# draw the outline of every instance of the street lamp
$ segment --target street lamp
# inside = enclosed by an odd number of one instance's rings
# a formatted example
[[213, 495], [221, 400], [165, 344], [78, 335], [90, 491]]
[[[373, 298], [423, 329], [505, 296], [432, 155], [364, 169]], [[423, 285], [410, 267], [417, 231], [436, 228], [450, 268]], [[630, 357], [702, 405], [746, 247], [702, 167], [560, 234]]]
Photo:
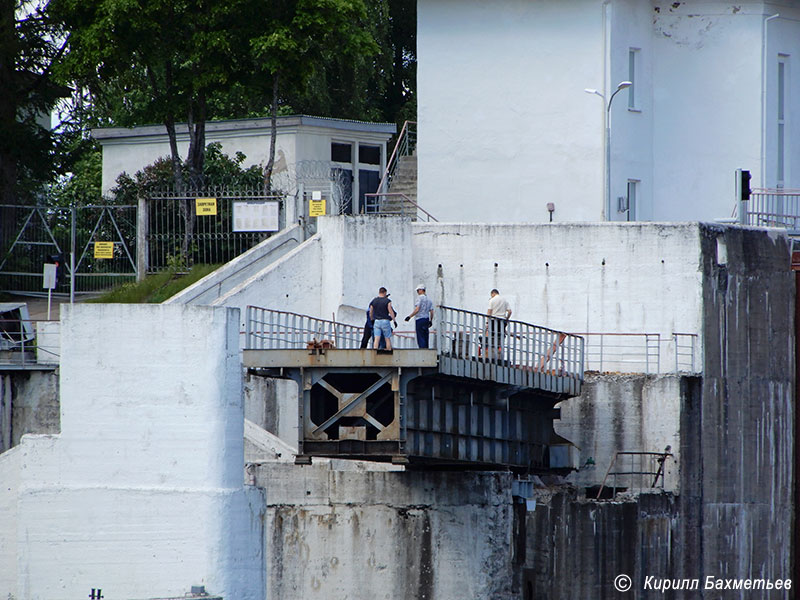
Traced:
[[[631, 81], [622, 81], [617, 85], [616, 90], [612, 93], [605, 106], [606, 112], [606, 123], [604, 139], [605, 161], [605, 192], [604, 196], [605, 204], [606, 220], [611, 221], [611, 175], [610, 165], [611, 161], [610, 148], [610, 135], [611, 131], [610, 120], [610, 109], [614, 98], [620, 91], [633, 85]], [[588, 88], [584, 90], [587, 93], [597, 95], [605, 101], [605, 96], [596, 89]]]

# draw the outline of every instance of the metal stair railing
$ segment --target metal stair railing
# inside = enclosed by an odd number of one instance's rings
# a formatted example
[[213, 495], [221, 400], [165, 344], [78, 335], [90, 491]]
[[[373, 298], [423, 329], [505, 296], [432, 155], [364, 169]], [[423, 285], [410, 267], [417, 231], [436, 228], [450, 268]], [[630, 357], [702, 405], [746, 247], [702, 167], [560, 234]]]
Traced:
[[406, 121], [403, 126], [397, 140], [391, 156], [388, 161], [380, 183], [377, 189], [378, 193], [384, 193], [388, 192], [401, 156], [406, 156], [412, 154], [416, 147], [417, 134], [415, 121]]
[[364, 212], [368, 214], [386, 214], [405, 215], [429, 222], [439, 222], [436, 218], [420, 206], [413, 200], [403, 193], [379, 192], [365, 194], [365, 208]]

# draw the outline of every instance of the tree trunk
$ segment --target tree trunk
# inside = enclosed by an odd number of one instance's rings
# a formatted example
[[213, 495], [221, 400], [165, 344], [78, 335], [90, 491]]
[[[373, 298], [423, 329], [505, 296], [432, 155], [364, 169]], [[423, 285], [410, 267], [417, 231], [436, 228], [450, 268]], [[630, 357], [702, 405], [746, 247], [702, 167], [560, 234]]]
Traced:
[[[205, 97], [203, 92], [199, 92], [197, 104], [197, 115], [195, 115], [194, 105], [190, 104], [187, 117], [189, 140], [188, 158], [190, 175], [191, 188], [198, 191], [204, 189], [204, 163], [206, 108]], [[192, 262], [189, 255], [190, 243], [194, 233], [195, 213], [196, 215], [194, 200], [186, 199], [183, 205], [183, 214], [185, 226], [185, 231], [182, 246], [182, 252], [185, 265], [190, 266]]]
[[271, 134], [269, 156], [267, 164], [265, 168], [264, 177], [264, 186], [266, 194], [270, 194], [272, 190], [271, 178], [273, 172], [275, 157], [277, 130], [277, 119], [278, 97], [279, 76], [277, 72], [273, 75], [273, 93], [271, 119]]

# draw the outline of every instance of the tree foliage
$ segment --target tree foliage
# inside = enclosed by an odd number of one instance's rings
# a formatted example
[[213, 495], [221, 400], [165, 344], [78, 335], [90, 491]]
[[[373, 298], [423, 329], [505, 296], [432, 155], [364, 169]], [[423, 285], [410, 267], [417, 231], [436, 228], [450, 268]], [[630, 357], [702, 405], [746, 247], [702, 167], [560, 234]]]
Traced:
[[54, 158], [54, 141], [47, 121], [49, 113], [59, 98], [68, 92], [52, 82], [52, 66], [63, 54], [62, 32], [48, 19], [46, 3], [39, 4], [17, 0], [0, 0], [0, 204], [14, 204], [20, 202], [30, 202], [41, 184], [52, 177], [56, 169]]

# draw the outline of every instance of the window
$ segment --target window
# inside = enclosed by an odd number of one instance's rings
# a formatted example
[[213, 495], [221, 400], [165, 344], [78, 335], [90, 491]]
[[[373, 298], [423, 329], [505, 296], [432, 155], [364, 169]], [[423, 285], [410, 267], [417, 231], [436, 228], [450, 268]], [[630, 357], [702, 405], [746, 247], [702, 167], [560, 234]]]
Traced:
[[331, 162], [352, 163], [352, 144], [348, 143], [331, 142]]
[[776, 162], [777, 170], [777, 187], [783, 187], [785, 180], [785, 162], [786, 140], [785, 134], [786, 116], [785, 112], [786, 100], [786, 88], [787, 62], [788, 56], [784, 55], [779, 55], [777, 75], [777, 150]]
[[629, 110], [639, 110], [638, 102], [639, 100], [639, 94], [637, 89], [638, 81], [637, 83], [638, 62], [639, 64], [638, 56], [641, 49], [635, 48], [630, 48], [629, 51], [628, 79], [632, 84], [628, 89], [628, 106]]
[[381, 151], [381, 146], [360, 145], [359, 146], [359, 162], [365, 164], [380, 165]]

